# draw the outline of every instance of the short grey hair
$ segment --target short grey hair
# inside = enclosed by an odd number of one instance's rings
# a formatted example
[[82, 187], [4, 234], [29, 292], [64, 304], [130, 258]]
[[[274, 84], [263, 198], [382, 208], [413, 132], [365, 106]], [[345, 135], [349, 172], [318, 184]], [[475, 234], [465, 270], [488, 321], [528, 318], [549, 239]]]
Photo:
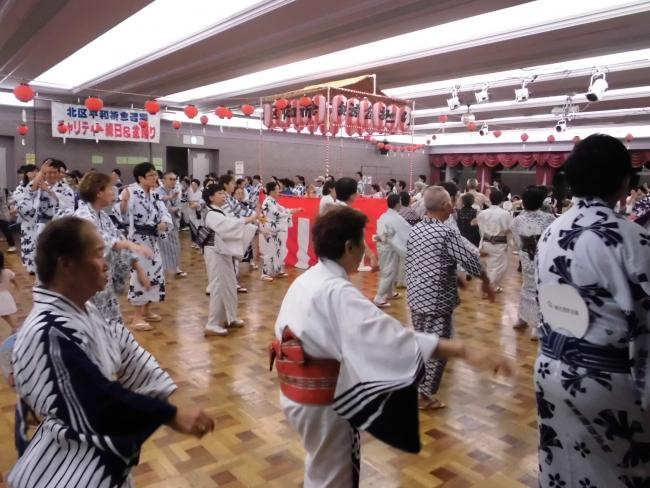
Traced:
[[427, 187], [427, 183], [421, 181], [417, 181], [414, 183], [414, 187], [416, 191], [421, 192]]
[[427, 212], [435, 212], [443, 209], [444, 205], [449, 202], [451, 204], [451, 198], [449, 194], [443, 187], [437, 186], [430, 186], [424, 190], [423, 195], [424, 204]]
[[470, 189], [477, 189], [478, 187], [478, 181], [476, 178], [472, 178], [467, 180], [467, 188]]

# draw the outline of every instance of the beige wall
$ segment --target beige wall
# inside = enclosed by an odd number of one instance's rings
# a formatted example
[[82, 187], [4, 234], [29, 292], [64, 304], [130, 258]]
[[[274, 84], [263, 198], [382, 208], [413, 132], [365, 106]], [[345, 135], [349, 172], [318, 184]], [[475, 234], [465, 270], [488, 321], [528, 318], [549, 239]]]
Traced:
[[[30, 133], [25, 139], [25, 146], [21, 145], [20, 139], [15, 130], [21, 119], [20, 109], [11, 107], [0, 107], [0, 136], [14, 136], [13, 166], [7, 168], [8, 186], [15, 186], [16, 168], [24, 163], [26, 153], [35, 153], [37, 162], [47, 157], [54, 157], [65, 161], [69, 169], [84, 171], [92, 167], [102, 171], [109, 171], [116, 166], [116, 156], [132, 156], [148, 160], [151, 150], [151, 156], [165, 159], [167, 146], [186, 147], [182, 140], [182, 134], [189, 134], [189, 125], [185, 124], [181, 131], [175, 131], [169, 122], [162, 121], [160, 144], [143, 143], [99, 142], [67, 138], [65, 145], [61, 139], [51, 137], [50, 110], [46, 107], [35, 110], [27, 109], [27, 116]], [[296, 174], [301, 174], [310, 180], [325, 173], [325, 160], [328, 149], [326, 138], [319, 136], [288, 134], [264, 131], [261, 135], [258, 131], [226, 128], [221, 132], [217, 126], [207, 126], [204, 146], [188, 147], [219, 150], [218, 170], [222, 173], [229, 169], [235, 170], [235, 161], [244, 161], [246, 175], [261, 173], [265, 180], [272, 175], [279, 177], [292, 177]], [[337, 177], [345, 175], [351, 176], [360, 169], [373, 177], [373, 181], [385, 181], [390, 178], [409, 180], [409, 160], [405, 154], [382, 156], [370, 145], [362, 141], [342, 140], [331, 138], [329, 148], [330, 172]], [[418, 174], [429, 174], [428, 156], [417, 152], [413, 157], [413, 170], [415, 180]], [[130, 181], [131, 166], [120, 166], [125, 181]], [[93, 155], [103, 156], [103, 164], [93, 166], [91, 159]], [[194, 135], [203, 135], [202, 128], [195, 124], [193, 131]]]

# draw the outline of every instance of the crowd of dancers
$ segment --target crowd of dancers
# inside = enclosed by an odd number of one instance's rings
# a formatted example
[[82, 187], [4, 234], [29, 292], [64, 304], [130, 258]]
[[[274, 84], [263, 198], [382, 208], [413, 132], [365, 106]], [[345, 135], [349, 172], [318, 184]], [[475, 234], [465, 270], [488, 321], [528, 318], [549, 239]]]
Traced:
[[[133, 183], [123, 184], [121, 171], [70, 173], [63, 162], [49, 157], [39, 166], [22, 166], [21, 183], [7, 199], [3, 230], [14, 216], [20, 226], [20, 259], [35, 281], [32, 310], [22, 325], [12, 320], [17, 308], [9, 290], [16, 277], [0, 257], [0, 312], [15, 333], [2, 346], [13, 350], [11, 364], [1, 364], [18, 395], [15, 444], [20, 456], [8, 479], [11, 488], [65, 486], [133, 486], [129, 470], [137, 464], [141, 445], [160, 424], [199, 438], [214, 429], [213, 421], [201, 409], [177, 407], [169, 398], [177, 386], [135, 339], [130, 330], [149, 331], [163, 319], [154, 307], [165, 298], [167, 280], [187, 277], [180, 265], [182, 230], [190, 230], [192, 248], [202, 252], [206, 267], [209, 308], [205, 336], [226, 336], [231, 328], [245, 326], [238, 313], [237, 294], [246, 292], [238, 277], [243, 261], [266, 283], [286, 277], [287, 233], [298, 210], [283, 207], [280, 195], [320, 198], [319, 217], [312, 227], [312, 245], [320, 262], [292, 282], [279, 310], [271, 353], [279, 374], [282, 408], [306, 449], [305, 487], [359, 485], [359, 430], [365, 430], [391, 446], [414, 453], [420, 449], [417, 411], [446, 407], [438, 393], [447, 361], [458, 357], [477, 369], [513, 374], [513, 361], [497, 351], [470, 348], [453, 338], [453, 314], [459, 303], [459, 289], [478, 278], [484, 298], [492, 300], [501, 290], [511, 254], [516, 254], [523, 280], [516, 328], [528, 327], [542, 342], [535, 370], [540, 432], [540, 486], [641, 486], [650, 481], [649, 459], [642, 451], [648, 442], [646, 409], [650, 296], [650, 194], [646, 185], [630, 187], [631, 167], [627, 150], [615, 139], [597, 135], [578, 144], [565, 169], [574, 198], [556, 199], [553, 189], [532, 185], [516, 196], [498, 182], [482, 189], [474, 178], [467, 181], [464, 193], [453, 180], [429, 186], [422, 174], [409, 192], [404, 180], [371, 185], [360, 171], [353, 177], [317, 177], [311, 185], [300, 174], [291, 179], [208, 175], [204, 181], [159, 171], [147, 161], [133, 167]], [[575, 290], [589, 309], [582, 336], [542, 315], [538, 294], [550, 283]], [[375, 254], [364, 231], [368, 218], [352, 207], [358, 197], [385, 198], [388, 209], [377, 221]], [[349, 280], [349, 275], [363, 267], [365, 258], [380, 273], [376, 295], [369, 301]], [[383, 313], [405, 287], [412, 329]], [[126, 292], [134, 319], [127, 325], [118, 299]], [[41, 422], [31, 440], [26, 432], [30, 416]], [[16, 250], [7, 236], [8, 253]]]

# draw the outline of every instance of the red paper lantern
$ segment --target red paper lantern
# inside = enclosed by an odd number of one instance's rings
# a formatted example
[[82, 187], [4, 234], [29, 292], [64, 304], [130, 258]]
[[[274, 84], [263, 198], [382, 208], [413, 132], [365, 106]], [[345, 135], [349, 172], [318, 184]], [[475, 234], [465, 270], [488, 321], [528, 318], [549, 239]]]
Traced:
[[200, 117], [200, 121], [202, 125], [207, 125], [209, 120], [207, 115], [203, 115]]
[[630, 133], [628, 133], [625, 137], [626, 142], [630, 143], [631, 142], [634, 140], [634, 136]]
[[144, 107], [147, 112], [152, 115], [153, 115], [157, 114], [160, 110], [160, 104], [156, 100], [150, 99], [145, 102]]
[[29, 130], [28, 126], [26, 124], [22, 123], [23, 124], [18, 125], [16, 129], [17, 133], [22, 136], [24, 136], [28, 134]]
[[227, 108], [223, 106], [220, 106], [215, 109], [215, 113], [218, 117], [222, 119], [227, 117], [228, 110]]
[[529, 135], [526, 133], [522, 133], [520, 136], [520, 138], [524, 143], [529, 139]]
[[57, 126], [57, 130], [60, 134], [64, 134], [67, 133], [68, 129], [67, 124], [66, 125], [64, 121], [59, 121], [58, 125]]
[[84, 104], [88, 110], [92, 111], [93, 112], [97, 112], [103, 108], [104, 104], [102, 99], [98, 97], [92, 96], [90, 96], [85, 99]]
[[198, 115], [198, 111], [197, 107], [191, 104], [185, 107], [184, 110], [185, 115], [189, 118], [192, 119]]
[[242, 113], [246, 116], [250, 116], [254, 113], [255, 107], [249, 104], [245, 104], [241, 106], [241, 109]]
[[555, 141], [555, 137], [553, 135], [549, 135], [547, 138], [547, 142], [550, 143], [554, 143]]
[[493, 134], [495, 138], [499, 138], [502, 134], [502, 131], [498, 129], [497, 129], [493, 131]]
[[283, 98], [276, 100], [275, 104], [276, 108], [280, 110], [284, 110], [288, 105], [289, 103], [287, 99]]
[[446, 123], [448, 120], [448, 116], [443, 114], [443, 115], [438, 116], [438, 121], [441, 123]]
[[472, 121], [467, 124], [467, 129], [470, 131], [475, 131], [477, 126], [476, 127], [476, 123]]
[[377, 144], [377, 148], [381, 150], [385, 148], [385, 144], [382, 142], [378, 142]]
[[388, 151], [392, 150], [393, 148], [394, 147], [390, 144], [385, 144], [384, 149]]
[[231, 119], [233, 117], [233, 113], [231, 109], [229, 108], [227, 108], [226, 111], [226, 117], [227, 119]]
[[370, 137], [369, 142], [373, 144], [376, 144], [377, 142], [376, 138], [372, 137]]
[[138, 125], [143, 128], [149, 127], [148, 126], [148, 122], [147, 120], [141, 119], [140, 121], [139, 119]]
[[572, 138], [572, 141], [574, 145], [578, 144], [581, 140], [581, 138], [577, 135]]
[[25, 83], [21, 83], [14, 88], [13, 92], [15, 97], [20, 101], [25, 103], [31, 101], [34, 97], [35, 93], [31, 86]]
[[182, 127], [182, 123], [179, 121], [173, 121], [172, 123], [172, 127], [177, 130], [178, 130]]
[[307, 107], [311, 105], [312, 103], [312, 99], [306, 96], [302, 96], [299, 100], [299, 104], [303, 107]]

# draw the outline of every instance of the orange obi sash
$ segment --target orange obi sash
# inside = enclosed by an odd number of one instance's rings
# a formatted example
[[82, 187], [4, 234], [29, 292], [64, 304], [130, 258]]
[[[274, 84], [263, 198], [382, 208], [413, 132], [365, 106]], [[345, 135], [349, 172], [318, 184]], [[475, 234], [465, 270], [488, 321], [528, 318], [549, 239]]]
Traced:
[[275, 361], [282, 393], [291, 400], [302, 404], [327, 405], [333, 402], [340, 366], [338, 361], [331, 359], [325, 359], [311, 358], [305, 355], [300, 341], [292, 332], [287, 325], [283, 331], [281, 340], [274, 339], [269, 349], [270, 357], [270, 371]]

